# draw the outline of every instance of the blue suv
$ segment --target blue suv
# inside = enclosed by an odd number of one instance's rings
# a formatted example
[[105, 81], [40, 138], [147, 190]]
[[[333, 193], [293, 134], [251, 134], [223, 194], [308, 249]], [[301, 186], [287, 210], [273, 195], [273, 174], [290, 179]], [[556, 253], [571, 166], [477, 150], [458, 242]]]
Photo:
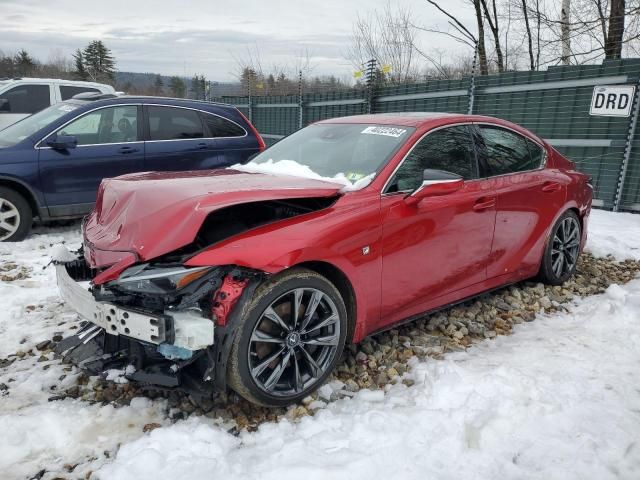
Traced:
[[35, 216], [44, 221], [80, 217], [92, 210], [100, 182], [104, 178], [140, 171], [177, 171], [211, 169], [245, 162], [265, 147], [263, 140], [248, 120], [234, 106], [198, 101], [151, 97], [118, 96], [109, 94], [81, 94], [68, 101], [52, 106], [0, 131], [0, 241], [20, 241], [28, 234]]

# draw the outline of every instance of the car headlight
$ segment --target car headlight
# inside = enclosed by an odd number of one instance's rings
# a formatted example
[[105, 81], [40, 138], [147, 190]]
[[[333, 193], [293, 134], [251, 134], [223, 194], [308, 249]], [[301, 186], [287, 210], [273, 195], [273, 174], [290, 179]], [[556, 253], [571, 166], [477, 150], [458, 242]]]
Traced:
[[163, 294], [175, 292], [187, 286], [202, 277], [210, 271], [211, 267], [195, 267], [191, 268], [183, 267], [152, 267], [147, 264], [143, 264], [128, 268], [123, 272], [117, 280], [113, 281], [110, 285], [119, 289], [119, 290], [134, 293], [140, 293]]

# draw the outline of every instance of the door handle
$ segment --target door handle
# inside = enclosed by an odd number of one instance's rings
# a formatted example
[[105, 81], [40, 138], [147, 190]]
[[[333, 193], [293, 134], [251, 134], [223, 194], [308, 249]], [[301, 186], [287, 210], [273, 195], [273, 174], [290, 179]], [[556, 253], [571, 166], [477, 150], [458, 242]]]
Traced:
[[139, 149], [137, 148], [125, 146], [126, 147], [121, 147], [118, 151], [119, 153], [124, 154], [135, 153], [139, 151]]
[[549, 181], [544, 183], [542, 187], [542, 191], [546, 193], [550, 193], [558, 191], [561, 189], [561, 185], [558, 183]]
[[203, 150], [208, 148], [208, 144], [203, 142], [199, 143], [198, 143], [196, 148], [199, 150]]
[[496, 200], [495, 197], [481, 197], [474, 203], [473, 208], [474, 211], [483, 211], [494, 208], [496, 204]]

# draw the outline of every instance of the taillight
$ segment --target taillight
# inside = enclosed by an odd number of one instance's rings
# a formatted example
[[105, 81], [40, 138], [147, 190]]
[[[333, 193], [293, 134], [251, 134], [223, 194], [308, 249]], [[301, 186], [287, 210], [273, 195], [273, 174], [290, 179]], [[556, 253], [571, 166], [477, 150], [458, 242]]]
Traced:
[[259, 149], [261, 152], [265, 150], [266, 149], [266, 145], [260, 134], [255, 127], [240, 110], [237, 110], [238, 112], [246, 122], [248, 124], [252, 131], [255, 135], [258, 141], [259, 145]]

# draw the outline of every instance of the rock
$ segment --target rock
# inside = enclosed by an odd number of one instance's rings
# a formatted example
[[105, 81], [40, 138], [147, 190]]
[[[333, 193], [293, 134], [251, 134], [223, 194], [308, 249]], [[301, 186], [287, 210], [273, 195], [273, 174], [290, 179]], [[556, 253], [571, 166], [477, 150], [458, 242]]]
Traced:
[[162, 426], [158, 423], [154, 423], [149, 423], [144, 425], [143, 428], [143, 433], [147, 433], [152, 431], [156, 429], [161, 427]]
[[541, 307], [546, 309], [551, 307], [552, 305], [550, 298], [548, 296], [544, 296], [540, 298], [539, 297], [538, 302], [541, 306]]
[[36, 345], [36, 349], [39, 351], [41, 351], [46, 350], [49, 346], [51, 342], [50, 340], [45, 340], [41, 342], [40, 342]]
[[357, 353], [355, 357], [356, 362], [361, 363], [361, 364], [367, 362], [368, 356], [367, 358], [367, 354], [361, 351]]

